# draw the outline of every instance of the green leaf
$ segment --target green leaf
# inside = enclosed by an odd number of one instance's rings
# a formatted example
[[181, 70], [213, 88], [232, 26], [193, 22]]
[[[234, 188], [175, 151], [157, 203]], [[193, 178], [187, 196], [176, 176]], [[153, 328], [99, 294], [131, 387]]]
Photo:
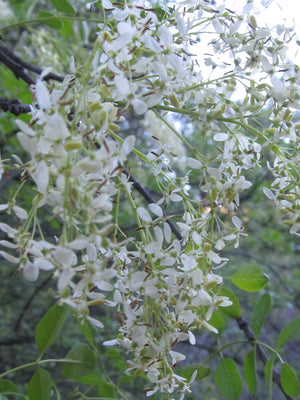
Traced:
[[63, 27], [62, 27], [60, 32], [63, 37], [65, 40], [69, 40], [71, 36], [72, 38], [75, 34], [73, 26], [73, 22], [71, 21], [67, 18], [62, 18], [63, 23]]
[[270, 312], [271, 308], [271, 298], [269, 294], [265, 293], [260, 299], [256, 305], [253, 312], [252, 319], [251, 327], [256, 337], [260, 336], [259, 335], [265, 319], [266, 315]]
[[16, 388], [16, 383], [15, 385], [12, 381], [5, 379], [0, 379], [0, 393], [9, 392], [14, 391]]
[[30, 381], [27, 386], [28, 396], [29, 400], [50, 400], [51, 393], [52, 381], [50, 374], [45, 370], [40, 368], [38, 368], [32, 377]]
[[233, 359], [223, 357], [218, 364], [215, 371], [214, 375], [214, 379], [219, 390], [223, 394], [226, 399], [231, 400], [239, 400], [241, 396], [242, 392], [242, 380], [241, 378], [235, 362]]
[[[127, 383], [132, 382], [133, 379], [135, 379], [135, 376], [131, 375], [124, 375], [126, 376], [122, 376], [118, 379], [117, 384], [120, 385], [124, 383]], [[139, 376], [141, 376], [140, 373]]]
[[69, 308], [65, 305], [62, 306], [56, 305], [49, 310], [41, 320], [38, 325], [36, 329], [35, 336], [35, 341], [39, 349], [41, 355], [49, 348], [54, 341], [63, 325], [68, 313]]
[[272, 383], [273, 369], [274, 359], [272, 358], [270, 358], [265, 365], [264, 370], [265, 377], [267, 385], [268, 391], [270, 398], [272, 397]]
[[92, 349], [88, 345], [80, 343], [73, 346], [65, 358], [69, 360], [73, 360], [75, 362], [63, 362], [63, 373], [65, 377], [69, 379], [76, 380], [81, 377], [89, 374], [94, 371], [96, 364], [96, 358], [94, 353]]
[[283, 363], [282, 366], [280, 378], [282, 386], [286, 394], [291, 397], [295, 397], [299, 395], [300, 391], [300, 386], [299, 381], [294, 371], [291, 366], [287, 363]]
[[111, 359], [111, 358], [118, 359], [123, 359], [123, 357], [121, 353], [121, 350], [118, 349], [113, 347], [111, 347], [104, 353], [104, 357], [105, 356]]
[[218, 331], [220, 335], [224, 329], [226, 325], [226, 323], [220, 311], [220, 310], [218, 311], [214, 311], [210, 320], [209, 323], [213, 326], [218, 330]]
[[44, 11], [40, 11], [38, 15], [39, 15], [40, 18], [43, 18], [45, 24], [54, 29], [59, 29], [63, 27], [63, 22], [60, 18], [49, 12]]
[[74, 15], [75, 13], [75, 11], [71, 4], [66, 0], [49, 0], [58, 12], [63, 12], [67, 14]]
[[260, 290], [264, 288], [268, 281], [268, 277], [263, 273], [261, 269], [257, 264], [249, 263], [242, 267], [229, 278], [237, 287], [246, 291], [251, 292], [255, 292]]
[[85, 320], [81, 325], [80, 323], [80, 328], [82, 333], [85, 337], [88, 342], [92, 347], [95, 346], [95, 342], [94, 339], [96, 332], [95, 328], [89, 323]]
[[108, 358], [107, 362], [115, 368], [119, 369], [121, 371], [125, 371], [123, 370], [127, 368], [127, 364], [120, 350], [112, 347], [105, 352], [104, 356]]
[[86, 375], [76, 378], [76, 381], [90, 386], [98, 386], [100, 378], [99, 371], [96, 370]]
[[254, 347], [246, 356], [244, 360], [243, 366], [243, 370], [246, 383], [249, 391], [252, 396], [255, 396], [257, 390], [256, 369], [256, 352]]
[[233, 304], [231, 306], [227, 307], [220, 307], [219, 310], [224, 314], [232, 318], [237, 318], [241, 316], [241, 310], [239, 302], [237, 298], [234, 293], [233, 293], [227, 288], [223, 287], [220, 293], [221, 296], [225, 296], [229, 298], [229, 300], [231, 300]]
[[183, 376], [189, 382], [195, 370], [197, 370], [197, 374], [195, 380], [200, 380], [210, 375], [211, 371], [210, 368], [203, 366], [195, 364], [191, 364], [183, 368], [177, 368], [176, 370], [176, 374], [178, 371], [178, 375]]
[[287, 342], [297, 335], [298, 335], [298, 341], [300, 338], [299, 336], [300, 332], [300, 316], [292, 321], [287, 325], [283, 328], [279, 336], [277, 346], [277, 350], [278, 350], [284, 346]]
[[100, 378], [98, 381], [98, 393], [99, 397], [104, 398], [110, 398], [114, 399], [115, 397], [115, 386], [109, 382], [105, 381], [105, 380]]

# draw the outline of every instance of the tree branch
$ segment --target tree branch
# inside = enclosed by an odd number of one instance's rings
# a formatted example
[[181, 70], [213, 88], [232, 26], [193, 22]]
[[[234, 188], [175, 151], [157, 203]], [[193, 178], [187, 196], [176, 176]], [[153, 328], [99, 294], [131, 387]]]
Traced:
[[[23, 60], [19, 57], [10, 49], [4, 46], [0, 46], [0, 62], [2, 62], [13, 72], [17, 79], [21, 78], [29, 85], [35, 84], [35, 80], [31, 76], [27, 74], [26, 70], [28, 70], [40, 74], [44, 70], [41, 68], [33, 65]], [[52, 79], [61, 82], [65, 78], [56, 74], [50, 73], [43, 78], [46, 80]]]
[[[236, 318], [236, 321], [239, 327], [243, 332], [245, 336], [252, 345], [256, 347], [257, 354], [259, 358], [263, 363], [265, 365], [267, 364], [268, 358], [266, 353], [262, 347], [258, 344], [256, 342], [255, 336], [247, 321], [241, 316], [241, 317]], [[284, 390], [281, 384], [280, 375], [279, 371], [275, 368], [273, 368], [272, 379], [273, 381], [279, 388], [284, 395], [287, 400], [293, 400], [293, 398], [287, 395]]]
[[[133, 183], [133, 187], [140, 193], [149, 204], [153, 203], [157, 203], [156, 202], [149, 193], [134, 176], [132, 176], [125, 168], [122, 172], [129, 178], [129, 181]], [[177, 239], [181, 241], [182, 237], [180, 233], [173, 222], [168, 218], [166, 220], [172, 231], [177, 238]], [[164, 217], [165, 216], [167, 214], [163, 213]]]
[[12, 338], [4, 340], [0, 340], [0, 346], [9, 346], [22, 344], [27, 343], [34, 343], [34, 337], [32, 336], [24, 336], [22, 337]]
[[1, 109], [6, 112], [8, 111], [17, 116], [21, 114], [28, 113], [30, 113], [32, 109], [30, 105], [28, 104], [23, 104], [20, 100], [16, 99], [11, 99], [4, 97], [0, 97], [0, 109]]
[[27, 300], [23, 307], [17, 320], [14, 327], [14, 331], [18, 331], [19, 328], [22, 320], [27, 310], [29, 309], [30, 305], [39, 292], [51, 281], [52, 277], [52, 275], [50, 275], [50, 276], [43, 281], [42, 281], [40, 285], [36, 287], [36, 288], [32, 294]]

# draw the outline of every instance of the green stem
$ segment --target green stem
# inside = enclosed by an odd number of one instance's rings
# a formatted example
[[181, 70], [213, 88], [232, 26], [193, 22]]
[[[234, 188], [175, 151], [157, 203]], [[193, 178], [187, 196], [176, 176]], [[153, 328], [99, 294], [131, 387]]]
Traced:
[[[156, 167], [155, 163], [151, 161], [142, 153], [138, 150], [134, 148], [132, 151], [135, 155], [136, 155], [143, 161], [149, 164], [154, 167]], [[109, 130], [109, 134], [113, 137], [118, 141], [121, 143], [125, 142], [124, 141], [120, 136], [113, 131], [111, 130]]]
[[240, 126], [246, 130], [248, 130], [255, 134], [259, 137], [267, 141], [268, 139], [264, 134], [255, 128], [243, 122], [243, 121], [232, 118], [220, 117], [218, 117], [218, 121], [219, 121], [236, 124], [236, 125]]
[[205, 360], [201, 363], [201, 365], [205, 365], [206, 364], [211, 360], [224, 351], [225, 349], [230, 347], [236, 344], [242, 344], [249, 343], [249, 341], [245, 340], [240, 340], [238, 341], [234, 341], [236, 342], [229, 343], [223, 346], [217, 350], [212, 354]]
[[[100, 366], [101, 366], [103, 373], [107, 381], [112, 385], [113, 385], [120, 396], [122, 398], [125, 400], [128, 400], [127, 396], [118, 388], [118, 386], [114, 384], [114, 383], [108, 375], [104, 366], [103, 362], [102, 357], [99, 357]], [[89, 398], [89, 400], [93, 399], [94, 398]], [[104, 400], [104, 398], [99, 398], [102, 399]]]
[[[143, 153], [138, 150], [134, 148], [132, 151], [136, 156], [138, 156], [140, 160], [145, 162], [155, 168], [156, 168], [156, 166], [155, 162], [152, 161], [147, 158]], [[113, 131], [111, 130], [109, 130], [109, 134], [122, 144], [125, 141], [120, 136]], [[160, 173], [167, 181], [171, 182], [171, 180], [169, 176], [167, 175], [162, 171]]]
[[173, 112], [185, 115], [188, 115], [199, 118], [199, 112], [175, 107], [167, 106], [158, 104], [158, 105], [153, 106], [151, 109], [156, 113], [155, 109], [156, 110], [160, 110]]
[[273, 348], [267, 344], [259, 341], [256, 341], [257, 344], [267, 349], [276, 356], [281, 363], [283, 363], [284, 362], [282, 358], [278, 352]]
[[42, 364], [55, 363], [63, 363], [65, 362], [77, 364], [81, 364], [83, 362], [69, 359], [46, 359], [48, 360], [44, 360], [36, 361], [19, 366], [9, 370], [1, 374], [0, 375], [0, 379], [12, 373], [28, 368], [35, 367]]
[[199, 83], [196, 83], [186, 88], [181, 89], [176, 92], [176, 93], [181, 94], [191, 90], [195, 90], [199, 88], [202, 88], [211, 84], [217, 82], [221, 80], [226, 79], [233, 77], [237, 77], [235, 72], [230, 74], [218, 77], [208, 81]]
[[[22, 26], [27, 25], [39, 23], [43, 22], [52, 21], [54, 17], [58, 17], [54, 14], [53, 17], [43, 17], [25, 20], [6, 25], [2, 27], [0, 27], [0, 31], [4, 31], [5, 30]], [[98, 19], [86, 18], [82, 17], [61, 16], [58, 18], [65, 19], [66, 19], [74, 21], [81, 21], [92, 22], [99, 23], [104, 21], [100, 19]]]
[[[197, 155], [198, 158], [204, 163], [206, 163], [206, 157], [200, 153], [199, 152], [196, 148], [189, 143], [184, 136], [179, 133], [159, 112], [153, 107], [153, 111], [158, 118], [163, 121], [164, 124], [182, 141], [191, 151], [193, 155]], [[181, 109], [174, 109], [176, 110], [175, 112], [181, 113]], [[160, 106], [156, 107], [155, 105], [155, 108], [163, 107], [160, 109], [165, 109], [165, 106]], [[172, 107], [167, 107], [169, 108], [168, 112], [172, 110]], [[198, 113], [195, 113], [195, 114], [199, 117]], [[182, 110], [185, 111], [187, 110]]]
[[113, 241], [116, 243], [117, 241], [117, 235], [119, 227], [119, 209], [120, 195], [120, 191], [118, 188], [117, 192], [116, 207], [115, 218], [115, 222], [114, 237]]

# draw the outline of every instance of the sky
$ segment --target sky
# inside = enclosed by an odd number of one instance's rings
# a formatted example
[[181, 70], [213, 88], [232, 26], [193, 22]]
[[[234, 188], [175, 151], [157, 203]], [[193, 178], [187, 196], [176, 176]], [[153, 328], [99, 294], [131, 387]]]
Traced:
[[[283, 24], [289, 27], [293, 27], [299, 39], [300, 39], [300, 0], [253, 0], [255, 7], [251, 13], [254, 15], [259, 25], [262, 26], [266, 25], [270, 28], [279, 24]], [[245, 0], [216, 0], [217, 4], [221, 4], [225, 3], [226, 7], [235, 11], [242, 10], [243, 6], [248, 2]], [[296, 56], [293, 60], [296, 64], [300, 64], [300, 47], [297, 46], [292, 49], [289, 55], [291, 57]]]
[[[287, 28], [292, 28], [299, 40], [300, 40], [300, 0], [253, 0], [254, 7], [251, 9], [250, 14], [255, 16], [258, 26], [269, 28], [274, 34], [276, 37], [276, 29], [271, 29], [278, 25], [282, 25]], [[204, 65], [202, 54], [206, 54], [210, 52], [212, 48], [207, 44], [210, 42], [210, 38], [202, 37], [199, 46], [199, 55], [201, 54], [199, 59], [200, 68], [203, 78], [209, 77], [209, 79], [217, 78], [222, 72], [218, 67], [213, 72], [208, 64]], [[243, 14], [242, 10], [247, 4], [249, 0], [216, 0], [216, 5], [220, 6], [225, 3], [225, 7], [239, 14]], [[293, 40], [293, 42], [289, 43], [286, 52], [286, 57], [294, 63], [300, 65], [300, 46], [296, 44], [296, 40]], [[243, 98], [245, 94], [243, 88], [236, 87], [235, 91], [232, 95], [232, 100]], [[219, 59], [215, 58], [214, 60], [220, 65], [225, 64], [227, 54], [220, 54]], [[232, 62], [232, 59], [227, 60], [229, 66]], [[224, 73], [226, 73], [224, 68]]]

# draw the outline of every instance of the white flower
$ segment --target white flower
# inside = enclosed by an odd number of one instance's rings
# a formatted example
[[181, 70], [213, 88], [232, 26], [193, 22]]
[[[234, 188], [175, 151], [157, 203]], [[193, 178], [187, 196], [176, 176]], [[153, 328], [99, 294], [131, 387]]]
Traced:
[[62, 116], [57, 113], [52, 114], [54, 115], [47, 116], [45, 126], [44, 124], [44, 129], [45, 137], [48, 139], [57, 140], [61, 139], [62, 140], [67, 138], [70, 134], [65, 122], [65, 121]]
[[37, 190], [42, 194], [46, 194], [47, 189], [49, 180], [49, 175], [48, 168], [45, 162], [46, 161], [41, 160], [36, 166], [35, 170], [31, 175], [37, 186]]
[[92, 317], [88, 316], [86, 317], [87, 321], [88, 321], [93, 325], [96, 327], [101, 328], [105, 327], [104, 326], [102, 322]]
[[276, 199], [276, 195], [268, 188], [264, 187], [266, 188], [263, 188], [264, 193], [270, 200], [274, 200]]
[[228, 139], [229, 135], [230, 134], [226, 133], [222, 132], [223, 133], [218, 133], [214, 135], [214, 140], [217, 141], [226, 141]]
[[172, 365], [177, 364], [178, 361], [181, 361], [185, 359], [186, 358], [184, 354], [170, 350], [169, 353], [172, 359]]
[[127, 98], [127, 96], [131, 93], [130, 86], [128, 80], [128, 79], [121, 75], [116, 75], [114, 79], [114, 82], [115, 84], [121, 99]]
[[[20, 260], [19, 258], [15, 257], [8, 253], [4, 251], [0, 251], [0, 255], [8, 261], [15, 264], [18, 264]], [[2, 243], [1, 243], [2, 245], [4, 244]], [[5, 247], [10, 247], [8, 246], [7, 246]]]
[[58, 280], [57, 284], [57, 288], [58, 292], [62, 292], [69, 284], [75, 273], [70, 267], [65, 267], [61, 273]]
[[188, 331], [189, 340], [190, 344], [195, 345], [196, 343], [196, 339], [194, 334], [189, 330]]
[[131, 103], [136, 114], [139, 115], [144, 114], [147, 110], [147, 104], [143, 101], [136, 97], [131, 101]]
[[28, 215], [26, 211], [22, 208], [18, 206], [13, 206], [12, 208], [14, 212], [19, 219], [27, 219]]
[[195, 169], [202, 169], [202, 164], [199, 160], [192, 158], [188, 157], [187, 159], [187, 163], [190, 168]]
[[36, 281], [38, 278], [39, 273], [39, 269], [38, 266], [28, 261], [27, 262], [23, 268], [23, 273], [25, 278], [30, 281]]
[[39, 80], [38, 80], [36, 84], [35, 90], [37, 102], [41, 110], [46, 110], [52, 106], [50, 96], [48, 90], [45, 85], [43, 81]]
[[138, 207], [137, 210], [138, 215], [143, 221], [147, 223], [151, 223], [152, 221], [152, 219], [148, 211], [143, 207]]

